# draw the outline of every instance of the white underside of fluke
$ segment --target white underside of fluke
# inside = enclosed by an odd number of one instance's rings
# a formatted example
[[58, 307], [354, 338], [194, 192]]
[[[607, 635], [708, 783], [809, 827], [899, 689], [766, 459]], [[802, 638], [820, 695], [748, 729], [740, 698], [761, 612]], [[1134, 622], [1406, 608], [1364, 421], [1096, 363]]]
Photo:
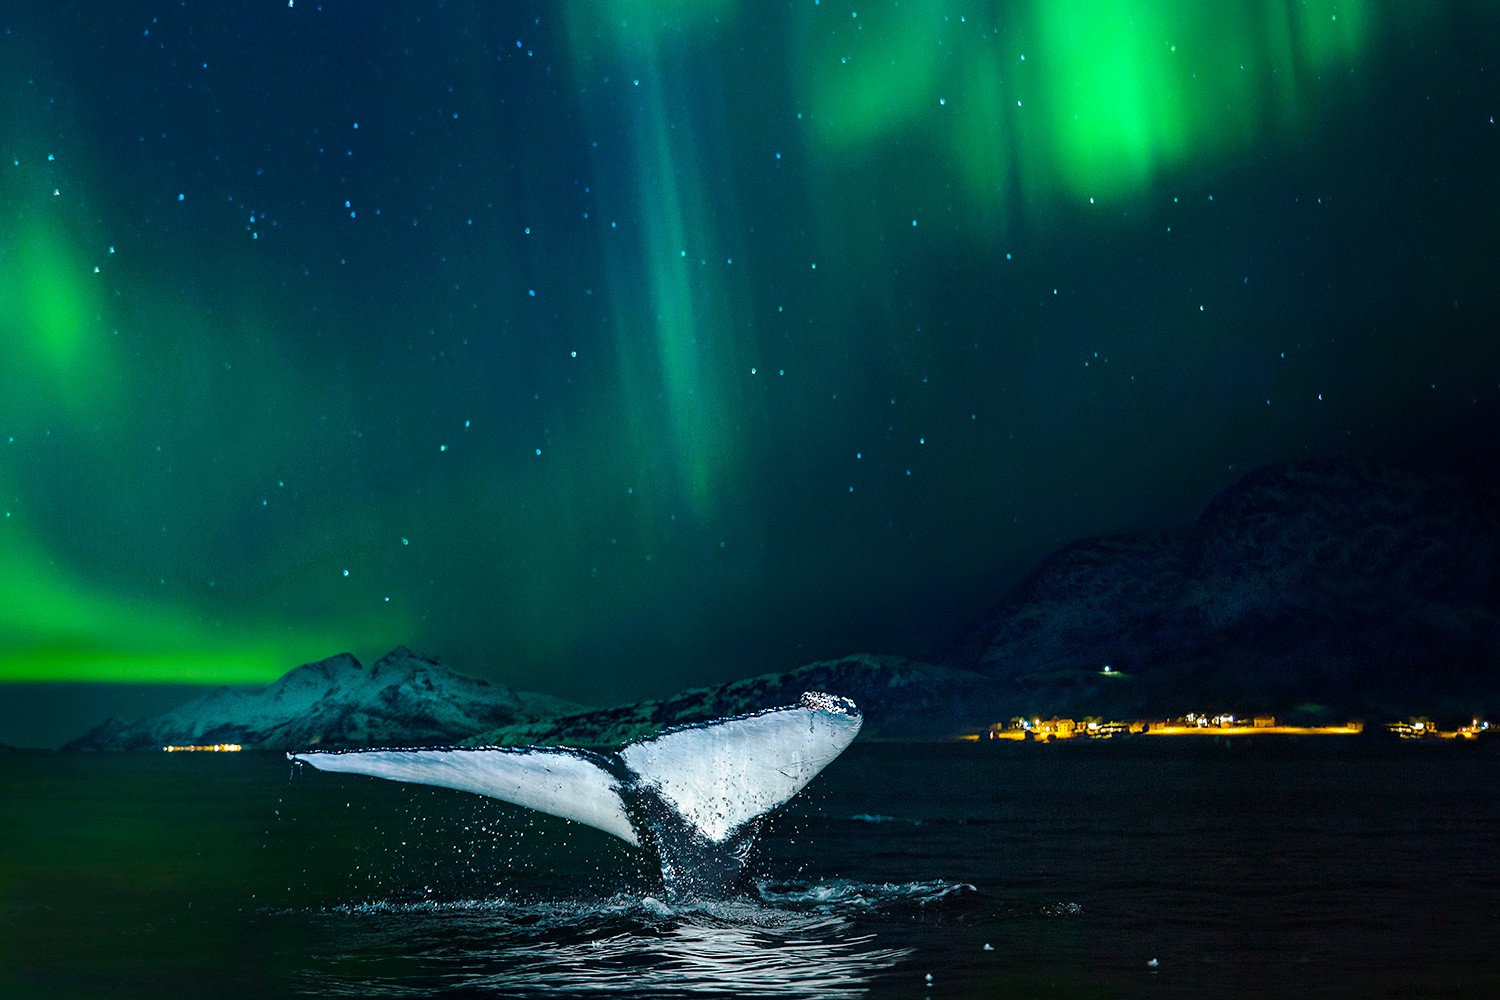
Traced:
[[860, 716], [798, 706], [673, 731], [624, 747], [618, 755], [641, 783], [714, 843], [723, 842], [747, 822], [787, 802], [851, 743], [861, 724]]
[[595, 827], [638, 846], [640, 841], [626, 813], [616, 777], [585, 753], [567, 749], [539, 748], [477, 748], [455, 747], [427, 749], [380, 749], [341, 752], [315, 751], [292, 753], [288, 756], [325, 771], [353, 773], [473, 792]]
[[643, 842], [627, 808], [625, 794], [653, 796], [711, 843], [723, 844], [754, 819], [787, 802], [850, 744], [860, 729], [863, 718], [850, 700], [818, 693], [806, 693], [798, 705], [676, 729], [628, 745], [610, 757], [566, 748], [449, 748], [295, 752], [287, 755], [322, 770], [362, 774], [473, 792], [589, 825], [638, 846]]

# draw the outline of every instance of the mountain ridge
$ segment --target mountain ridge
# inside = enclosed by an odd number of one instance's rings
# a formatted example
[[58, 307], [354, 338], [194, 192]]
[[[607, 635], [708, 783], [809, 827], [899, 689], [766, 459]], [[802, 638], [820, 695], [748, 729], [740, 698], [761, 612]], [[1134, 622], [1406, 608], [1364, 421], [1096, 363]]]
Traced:
[[312, 746], [416, 745], [452, 741], [479, 730], [580, 710], [581, 706], [545, 694], [515, 691], [503, 685], [459, 673], [435, 660], [398, 647], [365, 669], [352, 654], [343, 653], [297, 667], [266, 687], [253, 693], [221, 687], [177, 708], [131, 724], [112, 717], [66, 745], [63, 750], [121, 750], [156, 749], [166, 745], [240, 744], [251, 748], [284, 749]]

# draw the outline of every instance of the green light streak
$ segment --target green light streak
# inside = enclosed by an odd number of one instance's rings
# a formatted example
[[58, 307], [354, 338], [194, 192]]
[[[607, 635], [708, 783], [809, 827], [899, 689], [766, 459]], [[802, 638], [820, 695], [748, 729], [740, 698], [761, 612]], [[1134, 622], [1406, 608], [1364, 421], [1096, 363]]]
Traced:
[[[731, 335], [720, 292], [722, 258], [715, 250], [695, 248], [715, 245], [712, 232], [688, 232], [694, 216], [707, 204], [691, 156], [677, 156], [662, 97], [651, 94], [637, 142], [641, 203], [652, 207], [643, 221], [641, 249], [649, 276], [649, 324], [656, 349], [667, 431], [678, 459], [679, 475], [693, 510], [701, 516], [709, 512], [720, 480], [734, 462], [732, 439], [724, 431], [725, 411], [734, 399], [721, 338]], [[636, 332], [631, 324], [622, 330], [628, 350]]]
[[[702, 99], [689, 28], [713, 27], [715, 4], [695, 8], [670, 3], [630, 5], [636, 16], [622, 17], [602, 7], [570, 18], [579, 73], [596, 73], [602, 67], [628, 67], [631, 82], [622, 99], [631, 114], [634, 140], [629, 150], [612, 152], [629, 163], [619, 178], [603, 177], [598, 186], [634, 209], [635, 227], [616, 236], [607, 250], [625, 422], [615, 430], [638, 466], [666, 474], [688, 511], [700, 519], [711, 515], [725, 491], [732, 489], [742, 437], [743, 381], [749, 370], [739, 359], [738, 331], [746, 328], [747, 279], [723, 246], [719, 221], [731, 207], [718, 203], [705, 179], [714, 146], [704, 134], [713, 127], [697, 109]], [[618, 112], [618, 106], [597, 109], [602, 116]]]

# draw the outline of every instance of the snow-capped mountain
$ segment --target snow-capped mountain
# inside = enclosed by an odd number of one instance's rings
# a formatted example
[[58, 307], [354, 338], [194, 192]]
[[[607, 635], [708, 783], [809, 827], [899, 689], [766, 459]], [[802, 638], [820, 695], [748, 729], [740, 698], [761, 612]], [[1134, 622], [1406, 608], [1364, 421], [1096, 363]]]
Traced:
[[514, 691], [503, 685], [459, 673], [400, 646], [367, 669], [348, 653], [298, 667], [260, 691], [249, 692], [224, 687], [168, 712], [131, 723], [112, 718], [65, 746], [65, 750], [116, 750], [155, 749], [165, 745], [235, 743], [254, 749], [287, 749], [314, 746], [425, 745], [456, 742], [475, 733], [580, 711], [582, 707], [547, 695]]

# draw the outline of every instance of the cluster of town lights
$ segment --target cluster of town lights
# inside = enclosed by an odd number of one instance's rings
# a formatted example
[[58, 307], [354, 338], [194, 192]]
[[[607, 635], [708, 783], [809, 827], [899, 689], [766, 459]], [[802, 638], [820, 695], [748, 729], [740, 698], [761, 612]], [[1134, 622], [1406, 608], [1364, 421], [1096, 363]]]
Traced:
[[[1184, 716], [1170, 719], [1111, 721], [1090, 718], [1081, 721], [1054, 717], [1050, 719], [1015, 717], [1009, 723], [992, 725], [986, 734], [967, 737], [972, 740], [980, 739], [1039, 740], [1086, 738], [1100, 739], [1123, 735], [1149, 735], [1162, 736], [1205, 735], [1224, 736], [1278, 734], [1289, 735], [1355, 735], [1364, 732], [1364, 723], [1355, 719], [1339, 725], [1302, 726], [1288, 725], [1272, 715], [1258, 715], [1243, 719], [1230, 714], [1189, 713]], [[1472, 739], [1491, 730], [1489, 722], [1476, 718], [1468, 725], [1446, 731], [1425, 717], [1384, 724], [1388, 731], [1404, 739]]]

